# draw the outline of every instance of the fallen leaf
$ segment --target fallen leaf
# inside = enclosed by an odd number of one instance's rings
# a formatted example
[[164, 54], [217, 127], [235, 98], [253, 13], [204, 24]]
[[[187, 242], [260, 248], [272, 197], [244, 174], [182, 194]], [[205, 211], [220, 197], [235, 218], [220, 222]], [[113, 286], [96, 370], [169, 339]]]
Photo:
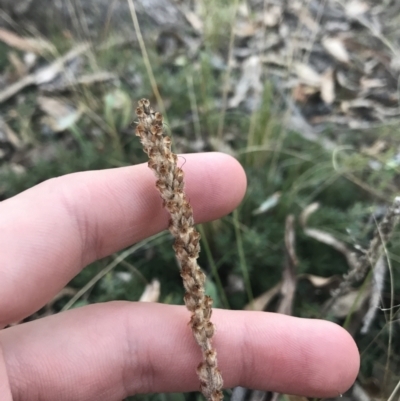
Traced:
[[133, 276], [131, 272], [121, 271], [115, 273], [115, 277], [116, 277], [123, 282], [127, 283], [131, 281]]
[[320, 242], [330, 246], [344, 255], [348, 263], [349, 267], [353, 268], [356, 264], [356, 257], [352, 251], [350, 251], [344, 243], [338, 240], [331, 234], [321, 230], [310, 228], [305, 228], [304, 233], [308, 236]]
[[319, 88], [321, 84], [321, 78], [320, 74], [309, 65], [302, 63], [299, 62], [294, 64], [294, 70], [300, 81], [306, 84], [312, 86], [317, 87]]
[[132, 103], [130, 97], [126, 92], [119, 89], [115, 89], [111, 92], [107, 93], [104, 97], [104, 114], [106, 123], [111, 127], [121, 129], [127, 126], [131, 120]]
[[193, 12], [189, 10], [184, 10], [183, 12], [187, 20], [191, 25], [198, 33], [202, 33], [204, 29], [204, 24], [202, 20]]
[[151, 283], [147, 285], [146, 286], [144, 291], [141, 296], [139, 300], [139, 302], [158, 302], [160, 295], [160, 283], [157, 279], [153, 279]]
[[372, 106], [376, 112], [377, 117], [382, 121], [386, 121], [386, 117], [396, 117], [400, 115], [400, 108], [396, 107], [386, 107], [381, 105], [377, 102], [372, 102]]
[[362, 1], [358, 0], [352, 0], [345, 3], [345, 10], [347, 15], [352, 18], [358, 17], [361, 15], [366, 13], [369, 9], [369, 5], [366, 3]]
[[356, 401], [368, 401], [375, 400], [380, 397], [377, 396], [372, 398], [368, 391], [367, 393], [365, 384], [366, 380], [363, 380], [363, 387], [357, 382], [356, 381], [352, 387], [352, 391], [351, 396], [349, 396], [350, 399]]
[[350, 91], [358, 91], [359, 89], [359, 80], [354, 79], [354, 77], [350, 78], [346, 72], [344, 71], [338, 71], [336, 74], [336, 78], [338, 83], [344, 88], [345, 88]]
[[373, 108], [374, 104], [371, 100], [367, 99], [363, 99], [361, 98], [359, 99], [358, 99], [342, 101], [340, 105], [340, 108], [343, 113], [349, 113], [352, 109]]
[[378, 139], [370, 146], [364, 146], [361, 148], [361, 152], [373, 157], [379, 155], [388, 147], [388, 143], [384, 140], [380, 139]]
[[324, 102], [329, 105], [333, 103], [335, 99], [335, 87], [334, 74], [333, 69], [330, 68], [322, 75], [321, 80], [321, 97]]
[[94, 73], [82, 75], [77, 77], [70, 77], [54, 84], [48, 84], [41, 86], [47, 92], [58, 91], [62, 91], [67, 89], [71, 89], [75, 88], [80, 85], [87, 86], [102, 82], [110, 81], [114, 81], [118, 80], [118, 76], [116, 74], [105, 71], [99, 71]]
[[57, 118], [62, 117], [70, 113], [72, 107], [60, 99], [55, 98], [51, 97], [39, 96], [37, 100], [39, 107], [47, 114], [52, 117]]
[[303, 103], [304, 104], [308, 102], [309, 98], [313, 95], [318, 92], [318, 88], [316, 87], [305, 85], [300, 83], [294, 87], [292, 91], [292, 96], [295, 101], [299, 103]]
[[264, 201], [257, 209], [253, 210], [252, 214], [255, 215], [261, 214], [266, 212], [275, 207], [279, 202], [279, 200], [281, 196], [281, 192], [279, 191], [273, 194]]
[[361, 88], [365, 91], [369, 91], [367, 90], [378, 88], [382, 88], [386, 86], [386, 84], [385, 80], [376, 78], [373, 78], [361, 77], [360, 82]]
[[66, 53], [66, 54], [52, 62], [51, 64], [42, 68], [35, 73], [35, 81], [37, 85], [40, 85], [51, 82], [53, 80], [63, 71], [66, 63], [70, 62], [88, 50], [90, 46], [88, 43], [83, 43], [78, 45]]
[[274, 27], [278, 25], [282, 18], [282, 8], [276, 5], [271, 5], [273, 6], [266, 7], [266, 9], [263, 14], [263, 22], [266, 27]]
[[362, 335], [363, 334], [367, 334], [374, 319], [378, 311], [382, 298], [382, 293], [384, 289], [385, 279], [387, 268], [385, 257], [381, 255], [375, 265], [373, 269], [373, 274], [371, 290], [371, 295], [369, 303], [369, 307], [363, 319], [362, 327], [360, 331]]
[[241, 17], [249, 17], [250, 12], [249, 8], [247, 4], [247, 2], [242, 2], [244, 3], [239, 4], [237, 10], [237, 15]]
[[280, 292], [282, 296], [277, 309], [277, 313], [280, 313], [288, 315], [292, 315], [293, 302], [295, 294], [297, 282], [296, 275], [296, 270], [298, 263], [295, 248], [295, 235], [294, 226], [295, 220], [293, 214], [286, 217], [285, 228], [285, 251], [286, 255], [282, 277], [282, 284]]
[[26, 38], [19, 36], [13, 32], [3, 28], [0, 28], [0, 40], [9, 46], [14, 48], [20, 50], [37, 54], [43, 54], [49, 52], [55, 55], [56, 51], [54, 46], [49, 42], [43, 39], [35, 38]]
[[332, 315], [336, 318], [346, 318], [351, 311], [358, 311], [363, 305], [370, 295], [371, 290], [369, 288], [365, 290], [360, 294], [360, 289], [350, 291], [346, 294], [339, 297], [329, 310]]
[[35, 66], [38, 59], [38, 57], [35, 53], [29, 52], [28, 52], [24, 54], [23, 58], [25, 65], [28, 70], [30, 70]]
[[70, 62], [77, 57], [89, 49], [89, 44], [85, 43], [78, 45], [63, 56], [57, 59], [47, 66], [40, 69], [36, 72], [29, 74], [18, 81], [8, 86], [1, 91], [0, 92], [0, 104], [18, 93], [25, 88], [31, 85], [39, 85], [51, 82], [54, 79], [63, 71], [65, 63]]
[[76, 109], [69, 105], [61, 99], [42, 96], [39, 96], [37, 99], [38, 104], [42, 111], [43, 111], [48, 115], [41, 121], [50, 127], [54, 132], [61, 132], [69, 128], [74, 125], [78, 121], [82, 114], [82, 110]]
[[27, 172], [26, 168], [22, 165], [17, 163], [9, 163], [8, 166], [9, 170], [13, 173], [17, 175], [21, 175], [26, 173]]
[[25, 64], [20, 58], [16, 52], [12, 51], [10, 51], [7, 56], [10, 63], [11, 63], [15, 70], [17, 75], [17, 78], [20, 78], [26, 75], [27, 71], [26, 65]]
[[243, 62], [242, 69], [242, 75], [239, 81], [235, 87], [235, 92], [234, 97], [230, 99], [229, 103], [229, 107], [236, 108], [244, 100], [249, 98], [249, 91], [252, 91], [252, 95], [254, 99], [254, 109], [257, 108], [261, 101], [262, 90], [263, 86], [261, 80], [262, 64], [260, 58], [257, 56], [251, 56]]
[[285, 226], [285, 249], [287, 253], [289, 259], [288, 263], [290, 270], [294, 271], [298, 264], [298, 262], [295, 250], [295, 220], [294, 215], [288, 215], [286, 219]]
[[315, 203], [312, 203], [305, 208], [303, 210], [301, 214], [299, 219], [302, 227], [305, 227], [307, 224], [308, 219], [310, 216], [312, 214], [319, 209], [320, 205], [318, 202], [313, 202]]
[[327, 51], [335, 58], [339, 61], [343, 63], [349, 63], [350, 59], [349, 54], [343, 43], [343, 41], [338, 38], [332, 37], [326, 37], [322, 40], [322, 44]]
[[253, 302], [248, 303], [244, 308], [244, 310], [263, 311], [265, 310], [270, 303], [276, 296], [280, 294], [281, 286], [282, 286], [282, 282], [279, 283], [269, 290], [265, 292], [253, 300]]
[[254, 24], [250, 21], [242, 21], [236, 23], [234, 31], [236, 37], [245, 38], [253, 36], [256, 32], [256, 30]]
[[300, 23], [304, 26], [309, 30], [316, 34], [321, 28], [320, 24], [310, 12], [310, 10], [305, 7], [300, 7], [300, 8], [297, 13], [296, 13], [299, 19]]
[[325, 277], [309, 274], [303, 274], [298, 276], [298, 279], [307, 279], [314, 287], [318, 288], [322, 288], [327, 287], [331, 285], [340, 281], [342, 279], [338, 276], [335, 276]]

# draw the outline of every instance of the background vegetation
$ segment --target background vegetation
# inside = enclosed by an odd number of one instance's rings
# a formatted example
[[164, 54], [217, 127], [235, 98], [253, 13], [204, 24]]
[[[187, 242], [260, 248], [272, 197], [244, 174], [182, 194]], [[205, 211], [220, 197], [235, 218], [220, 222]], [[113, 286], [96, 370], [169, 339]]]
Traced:
[[[208, 290], [215, 300], [215, 307], [241, 309], [262, 295], [270, 294], [257, 307], [266, 310], [276, 310], [282, 300], [278, 290], [274, 297], [268, 292], [281, 282], [285, 259], [285, 221], [288, 215], [295, 215], [296, 254], [298, 259], [296, 292], [292, 312], [294, 316], [331, 319], [349, 328], [359, 345], [362, 361], [359, 383], [371, 395], [387, 397], [399, 379], [400, 345], [398, 341], [398, 306], [391, 315], [382, 309], [400, 304], [399, 233], [395, 231], [386, 255], [391, 274], [386, 276], [377, 314], [367, 334], [360, 334], [360, 325], [367, 308], [361, 297], [372, 278], [369, 274], [357, 291], [358, 299], [347, 300], [335, 311], [322, 316], [322, 306], [349, 267], [343, 253], [307, 234], [300, 220], [303, 211], [312, 203], [319, 202], [319, 209], [310, 215], [307, 225], [330, 235], [353, 251], [356, 247], [366, 248], [377, 223], [398, 193], [399, 172], [398, 151], [400, 132], [397, 125], [360, 130], [339, 129], [335, 124], [327, 125], [316, 141], [311, 141], [285, 124], [288, 110], [284, 97], [273, 82], [264, 77], [261, 83], [261, 104], [251, 111], [243, 104], [229, 108], [224, 103], [224, 94], [229, 97], [234, 88], [225, 89], [228, 75], [236, 73], [228, 68], [216, 66], [216, 55], [227, 60], [232, 46], [231, 35], [237, 2], [218, 0], [206, 0], [205, 5], [203, 44], [192, 60], [184, 50], [177, 49], [172, 56], [165, 53], [157, 42], [146, 38], [146, 49], [157, 86], [163, 101], [176, 151], [187, 152], [215, 150], [228, 152], [236, 156], [247, 172], [248, 188], [244, 201], [233, 214], [199, 227], [202, 237], [200, 264], [208, 274]], [[87, 86], [78, 85], [62, 92], [62, 100], [80, 115], [63, 129], [55, 130], [42, 120], [46, 113], [39, 103], [40, 92], [32, 85], [0, 106], [1, 117], [18, 136], [21, 147], [15, 154], [15, 144], [3, 143], [0, 173], [0, 200], [6, 199], [46, 179], [77, 171], [111, 168], [145, 162], [147, 158], [132, 130], [133, 110], [138, 99], [146, 97], [157, 103], [145, 58], [138, 42], [134, 40], [111, 44], [114, 37], [110, 34], [100, 43], [92, 43], [84, 71], [89, 74], [107, 70], [119, 78]], [[65, 291], [54, 301], [29, 319], [68, 308], [117, 299], [138, 301], [146, 286], [154, 279], [161, 281], [159, 303], [182, 304], [183, 290], [169, 235], [163, 234], [136, 245], [116, 264], [114, 255], [92, 264], [71, 281]], [[39, 59], [42, 65], [76, 45], [76, 37], [66, 32], [55, 31], [45, 39], [54, 46], [54, 54]], [[16, 67], [10, 61], [9, 52], [24, 53], [0, 42], [0, 73], [13, 74]], [[131, 397], [144, 400], [177, 401], [200, 398], [198, 394], [157, 394]], [[333, 139], [335, 146], [330, 150], [321, 144], [320, 138]], [[391, 326], [394, 339], [390, 355], [387, 350]], [[378, 151], [374, 151], [378, 138], [386, 144]], [[80, 290], [80, 296], [71, 304], [71, 298]], [[391, 297], [391, 285], [395, 295]]]

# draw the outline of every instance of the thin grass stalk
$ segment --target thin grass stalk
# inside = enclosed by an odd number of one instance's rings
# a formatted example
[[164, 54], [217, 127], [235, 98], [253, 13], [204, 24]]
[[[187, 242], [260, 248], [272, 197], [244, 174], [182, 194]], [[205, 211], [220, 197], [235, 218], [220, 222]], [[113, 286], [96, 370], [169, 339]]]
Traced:
[[159, 91], [153, 71], [147, 51], [143, 38], [137, 16], [136, 10], [134, 4], [132, 0], [127, 0], [130, 10], [131, 16], [134, 26], [135, 32], [137, 36], [143, 59], [153, 92], [158, 104], [159, 109], [160, 109], [162, 114], [167, 118], [165, 107], [161, 95]]
[[227, 106], [227, 102], [229, 89], [229, 81], [231, 73], [232, 67], [233, 50], [234, 46], [235, 32], [235, 26], [237, 13], [239, 5], [239, 0], [234, 0], [234, 12], [232, 20], [232, 25], [230, 35], [228, 50], [228, 54], [227, 67], [223, 80], [222, 106], [221, 112], [218, 125], [217, 137], [220, 141], [223, 136], [224, 125]]
[[193, 119], [195, 136], [197, 141], [201, 141], [202, 140], [201, 133], [201, 127], [200, 123], [199, 112], [196, 97], [194, 87], [193, 76], [190, 72], [186, 76], [186, 77], [188, 88], [189, 99], [190, 101], [192, 112], [194, 118]]
[[243, 244], [239, 224], [239, 218], [237, 208], [233, 213], [233, 220], [235, 231], [236, 240], [237, 244], [240, 264], [245, 284], [247, 294], [249, 301], [253, 306], [254, 298], [252, 291], [249, 273], [246, 261]]
[[208, 261], [210, 265], [212, 274], [216, 282], [219, 291], [221, 295], [223, 305], [225, 309], [230, 309], [230, 305], [223, 287], [220, 277], [218, 273], [218, 269], [214, 260], [212, 254], [208, 241], [207, 237], [205, 234], [204, 227], [200, 224], [199, 229], [201, 236], [201, 238]]
[[68, 310], [86, 293], [98, 282], [127, 258], [138, 250], [142, 248], [149, 243], [153, 241], [162, 237], [164, 233], [159, 233], [155, 235], [140, 242], [136, 244], [124, 251], [114, 258], [115, 259], [111, 262], [97, 274], [85, 285], [72, 297], [62, 309], [61, 312]]
[[[394, 281], [393, 270], [391, 262], [387, 248], [382, 238], [383, 248], [387, 262], [390, 280], [390, 298], [389, 319], [389, 323], [388, 332], [389, 336], [388, 343], [387, 357], [385, 366], [385, 370], [383, 384], [383, 388], [387, 388], [390, 362], [390, 357], [392, 353], [393, 328], [393, 322], [394, 296], [395, 298], [394, 289]], [[380, 237], [381, 235], [380, 231], [379, 233]]]
[[347, 330], [348, 330], [350, 326], [351, 320], [355, 312], [359, 309], [362, 297], [363, 294], [367, 291], [372, 279], [372, 269], [367, 275], [364, 280], [362, 284], [352, 305], [351, 306], [343, 324], [343, 328]]
[[394, 401], [395, 397], [397, 393], [400, 389], [400, 379], [395, 388], [389, 397], [387, 401]]
[[197, 260], [200, 249], [200, 235], [195, 228], [192, 208], [187, 199], [184, 189], [184, 174], [182, 169], [177, 166], [178, 156], [171, 151], [171, 140], [168, 136], [164, 136], [163, 119], [162, 114], [154, 112], [147, 99], [142, 99], [136, 111], [139, 121], [136, 130], [136, 135], [139, 136], [145, 152], [149, 157], [148, 165], [154, 172], [157, 178], [156, 186], [160, 193], [164, 206], [170, 214], [169, 230], [175, 239], [174, 248], [180, 267], [181, 275], [186, 292], [184, 298], [187, 309], [192, 313], [190, 323], [194, 337], [202, 351], [203, 361], [199, 364], [197, 371], [200, 381], [200, 388], [204, 396], [210, 401], [220, 401], [223, 397], [222, 390], [223, 382], [222, 377], [217, 365], [217, 354], [211, 342], [215, 329], [211, 319], [213, 299], [205, 294], [205, 275], [197, 264]]

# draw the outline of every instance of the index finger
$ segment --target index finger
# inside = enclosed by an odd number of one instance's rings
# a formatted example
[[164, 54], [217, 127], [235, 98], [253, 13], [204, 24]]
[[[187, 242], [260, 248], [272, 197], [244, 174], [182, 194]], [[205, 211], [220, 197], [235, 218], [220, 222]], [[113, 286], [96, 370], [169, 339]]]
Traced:
[[[146, 164], [108, 170], [77, 173], [47, 181], [10, 199], [0, 203], [0, 276], [0, 325], [19, 320], [39, 309], [87, 264], [167, 228], [168, 217], [155, 186], [155, 178]], [[185, 155], [186, 162], [183, 168], [186, 174], [187, 192], [193, 206], [196, 223], [212, 220], [230, 212], [239, 204], [245, 192], [246, 180], [243, 170], [237, 161], [230, 156], [219, 153]]]

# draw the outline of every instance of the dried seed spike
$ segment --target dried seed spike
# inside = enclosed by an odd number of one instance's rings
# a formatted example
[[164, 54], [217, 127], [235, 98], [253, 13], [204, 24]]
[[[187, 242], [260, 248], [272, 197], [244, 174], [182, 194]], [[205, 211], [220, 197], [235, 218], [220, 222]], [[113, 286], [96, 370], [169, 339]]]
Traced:
[[371, 267], [375, 266], [382, 254], [386, 245], [390, 240], [396, 226], [399, 222], [400, 218], [400, 197], [395, 197], [392, 206], [388, 208], [387, 212], [375, 231], [372, 239], [367, 250], [356, 259], [348, 272], [344, 275], [343, 280], [337, 289], [332, 292], [332, 296], [324, 307], [323, 312], [324, 314], [328, 312], [338, 299], [342, 295], [346, 294], [354, 283], [363, 279]]
[[144, 99], [139, 100], [139, 102], [138, 103], [140, 108], [147, 109], [150, 107], [150, 103], [148, 99], [142, 98]]
[[202, 351], [204, 361], [199, 365], [198, 372], [201, 390], [208, 401], [220, 401], [223, 397], [221, 390], [223, 386], [222, 377], [217, 367], [217, 354], [211, 342], [215, 329], [210, 319], [212, 310], [212, 299], [206, 295], [204, 290], [205, 276], [198, 265], [197, 260], [200, 248], [199, 244], [200, 235], [194, 228], [193, 210], [184, 192], [184, 174], [181, 168], [177, 167], [177, 156], [171, 150], [171, 139], [163, 134], [163, 116], [159, 113], [154, 113], [150, 106], [150, 102], [146, 99], [141, 99], [136, 111], [139, 121], [136, 131], [149, 158], [148, 166], [154, 171], [157, 177], [156, 186], [160, 193], [163, 203], [171, 215], [169, 230], [175, 238], [174, 249], [181, 268], [181, 275], [186, 292], [184, 298], [187, 309], [192, 313], [190, 323], [193, 334]]
[[[166, 135], [163, 139], [163, 142], [166, 148], [170, 149], [171, 145], [171, 138], [167, 136]], [[176, 156], [175, 154], [174, 156]]]
[[162, 124], [163, 120], [163, 117], [161, 113], [157, 112], [156, 114], [155, 112], [155, 120], [160, 123]]
[[135, 130], [136, 136], [142, 136], [144, 133], [144, 126], [142, 124], [138, 124]]
[[137, 107], [136, 109], [136, 113], [138, 117], [142, 117], [144, 114], [143, 109], [141, 107]]

